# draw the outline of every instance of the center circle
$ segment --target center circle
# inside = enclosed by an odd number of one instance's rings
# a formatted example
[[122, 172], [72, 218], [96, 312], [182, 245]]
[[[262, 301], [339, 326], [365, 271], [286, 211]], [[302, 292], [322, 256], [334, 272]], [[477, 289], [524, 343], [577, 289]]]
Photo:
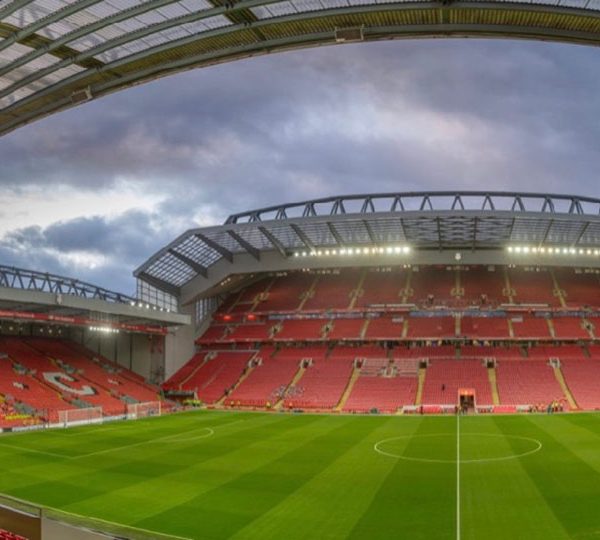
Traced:
[[[460, 464], [496, 462], [516, 459], [536, 453], [542, 449], [542, 443], [535, 438], [504, 434], [476, 433], [461, 433], [458, 446], [456, 433], [438, 433], [432, 434], [402, 435], [381, 440], [374, 444], [374, 450], [378, 453], [385, 456], [408, 461], [428, 463], [440, 463], [457, 464], [457, 452], [460, 452]], [[509, 439], [509, 447], [501, 445], [493, 440], [498, 438]]]

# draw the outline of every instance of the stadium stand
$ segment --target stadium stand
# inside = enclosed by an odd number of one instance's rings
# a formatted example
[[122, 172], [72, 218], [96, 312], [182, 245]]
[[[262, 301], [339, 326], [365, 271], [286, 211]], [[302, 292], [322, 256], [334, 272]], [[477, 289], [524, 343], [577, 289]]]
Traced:
[[564, 297], [566, 305], [570, 307], [591, 306], [596, 307], [600, 306], [600, 282], [599, 275], [595, 272], [586, 272], [565, 268], [558, 268], [554, 270], [556, 278]]
[[598, 381], [600, 381], [600, 359], [579, 358], [561, 358], [561, 369], [569, 389], [573, 395], [579, 408], [586, 410], [600, 410], [600, 393], [598, 389]]
[[342, 394], [348, 383], [353, 365], [354, 359], [343, 353], [339, 355], [332, 354], [326, 359], [324, 349], [320, 356], [314, 355], [312, 363], [306, 370], [303, 376], [295, 387], [292, 394], [287, 396], [284, 404], [286, 408], [331, 409], [337, 405], [341, 398]]
[[343, 270], [338, 273], [320, 275], [311, 293], [303, 306], [303, 310], [323, 310], [338, 309], [343, 310], [348, 308], [351, 301], [351, 295], [358, 285], [360, 272], [354, 270]]
[[547, 360], [530, 359], [524, 360], [502, 360], [498, 362], [496, 369], [498, 388], [501, 404], [506, 405], [513, 405], [532, 406], [541, 405], [543, 409], [549, 403], [555, 400], [563, 400], [565, 397], [559, 384]]
[[296, 355], [276, 354], [272, 356], [266, 355], [263, 349], [259, 353], [262, 357], [262, 363], [253, 369], [245, 380], [230, 393], [226, 400], [226, 404], [239, 406], [254, 407], [271, 407], [284, 397], [284, 393], [295, 374], [299, 369], [300, 361]]
[[455, 337], [456, 332], [455, 317], [447, 316], [449, 317], [412, 317], [409, 319], [407, 337], [415, 339], [423, 339], [436, 340]]
[[529, 304], [534, 305], [545, 304], [556, 307], [561, 305], [558, 295], [556, 294], [552, 276], [550, 270], [530, 269], [517, 268], [507, 270], [508, 277], [514, 294], [512, 294], [513, 302], [519, 304]]
[[421, 306], [448, 305], [452, 303], [452, 293], [456, 283], [456, 275], [452, 268], [421, 267], [413, 269], [411, 273], [410, 285], [408, 288], [408, 300]]
[[484, 306], [499, 305], [507, 302], [508, 298], [505, 294], [506, 287], [502, 268], [493, 266], [489, 267], [482, 267], [477, 266], [461, 269], [460, 274], [461, 291], [463, 294], [463, 300], [468, 305]]
[[[255, 355], [257, 351], [219, 351], [212, 354], [208, 352], [201, 360], [197, 354], [190, 361], [196, 366], [191, 368], [183, 366], [190, 375], [179, 383], [179, 390], [185, 390], [194, 391], [199, 399], [208, 404], [212, 404], [218, 401], [230, 392], [243, 373], [251, 369], [249, 365], [250, 361]], [[172, 380], [167, 383], [172, 386]]]
[[10, 405], [10, 414], [0, 414], [0, 422], [3, 426], [46, 421], [55, 423], [58, 419], [58, 411], [71, 409], [101, 406], [105, 415], [123, 414], [128, 403], [155, 401], [159, 399], [159, 388], [147, 383], [138, 375], [115, 364], [75, 343], [58, 339], [23, 337], [0, 337], [0, 397], [5, 409]]
[[476, 405], [492, 405], [492, 396], [487, 371], [481, 360], [433, 359], [428, 366], [423, 393], [422, 403], [433, 405], [456, 405], [459, 388], [471, 388], [475, 390]]
[[[474, 389], [476, 404], [509, 413], [517, 406], [537, 406], [564, 399], [568, 393], [558, 380], [564, 375], [565, 385], [573, 384], [573, 396], [580, 408], [594, 408], [598, 405], [586, 386], [586, 378], [595, 374], [595, 359], [600, 357], [600, 347], [592, 344], [596, 325], [594, 317], [570, 312], [563, 301], [564, 291], [573, 291], [571, 299], [585, 300], [583, 292], [598, 280], [598, 276], [567, 271], [471, 266], [458, 269], [449, 267], [345, 269], [337, 271], [304, 271], [262, 279], [230, 295], [215, 315], [212, 326], [195, 342], [203, 349], [165, 383], [164, 389], [193, 391], [199, 399], [209, 404], [246, 407], [322, 410], [367, 413], [373, 410], [390, 413], [416, 405], [420, 376], [423, 384], [419, 402], [434, 409], [457, 404], [459, 389]], [[563, 364], [556, 374], [548, 363], [552, 360]], [[247, 348], [250, 342], [259, 350], [238, 350], [231, 347]]]
[[358, 295], [356, 303], [356, 308], [369, 307], [388, 304], [402, 304], [405, 292], [405, 288], [408, 272], [401, 270], [395, 269], [388, 271], [378, 271], [374, 269], [364, 271], [364, 279], [361, 286], [358, 287]]
[[0, 529], [0, 540], [28, 540], [27, 538], [18, 534], [10, 532], [10, 531], [4, 529]]

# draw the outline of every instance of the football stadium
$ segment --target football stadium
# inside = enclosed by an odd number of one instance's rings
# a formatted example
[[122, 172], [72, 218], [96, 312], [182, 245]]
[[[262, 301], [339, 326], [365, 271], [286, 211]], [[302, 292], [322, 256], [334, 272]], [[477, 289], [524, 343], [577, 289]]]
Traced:
[[[133, 269], [137, 292], [130, 295], [45, 269], [0, 265], [0, 540], [307, 540], [469, 539], [600, 540], [600, 200], [589, 196], [486, 190], [476, 191], [417, 191], [333, 196], [232, 213], [223, 224], [189, 228]], [[388, 0], [0, 0], [0, 136], [61, 111], [130, 87], [187, 70], [298, 48], [403, 38], [459, 37], [524, 39], [600, 45], [598, 1]]]
[[223, 225], [188, 230], [136, 268], [137, 298], [132, 298], [68, 278], [2, 267], [0, 422], [5, 432], [0, 438], [3, 538], [399, 538], [593, 538], [598, 537], [600, 404], [600, 217], [600, 199], [531, 193], [435, 192], [345, 196], [270, 207], [230, 216]]

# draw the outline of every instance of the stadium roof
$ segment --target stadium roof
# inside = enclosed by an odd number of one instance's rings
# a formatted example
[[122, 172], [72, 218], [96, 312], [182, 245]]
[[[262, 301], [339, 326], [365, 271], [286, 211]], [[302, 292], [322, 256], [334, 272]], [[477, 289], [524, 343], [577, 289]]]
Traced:
[[178, 313], [167, 312], [157, 307], [140, 302], [135, 298], [108, 290], [82, 281], [52, 274], [0, 265], [0, 319], [9, 319], [22, 322], [42, 322], [46, 323], [88, 325], [96, 323], [103, 326], [107, 325], [138, 332], [150, 332], [170, 326], [175, 326], [189, 323], [189, 317]]
[[183, 70], [281, 50], [334, 43], [409, 37], [442, 36], [517, 37], [599, 45], [600, 41], [600, 0], [476, 1], [364, 0], [0, 0], [0, 134], [54, 112], [138, 83]]
[[230, 216], [223, 225], [189, 230], [154, 255], [133, 273], [138, 279], [172, 295], [179, 296], [183, 287], [196, 278], [209, 278], [214, 267], [224, 268], [234, 275], [241, 259], [250, 257], [259, 263], [267, 254], [274, 254], [280, 259], [295, 259], [299, 253], [311, 254], [317, 251], [361, 247], [409, 246], [418, 251], [466, 250], [476, 251], [503, 250], [511, 245], [597, 251], [600, 246], [600, 199], [564, 195], [494, 192], [412, 192], [332, 197], [259, 209]]

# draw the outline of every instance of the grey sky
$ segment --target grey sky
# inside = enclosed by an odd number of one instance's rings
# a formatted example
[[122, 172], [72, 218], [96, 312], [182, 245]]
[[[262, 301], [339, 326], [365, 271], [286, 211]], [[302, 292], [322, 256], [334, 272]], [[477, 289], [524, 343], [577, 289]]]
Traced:
[[220, 223], [231, 213], [265, 205], [334, 194], [423, 189], [480, 189], [542, 191], [599, 195], [597, 173], [600, 167], [600, 53], [594, 48], [531, 42], [467, 40], [413, 40], [321, 48], [267, 56], [185, 73], [112, 95], [30, 125], [0, 139], [0, 189], [5, 203], [0, 211], [0, 256], [3, 263], [66, 274], [125, 292], [133, 292], [132, 270], [155, 251], [189, 227]]

